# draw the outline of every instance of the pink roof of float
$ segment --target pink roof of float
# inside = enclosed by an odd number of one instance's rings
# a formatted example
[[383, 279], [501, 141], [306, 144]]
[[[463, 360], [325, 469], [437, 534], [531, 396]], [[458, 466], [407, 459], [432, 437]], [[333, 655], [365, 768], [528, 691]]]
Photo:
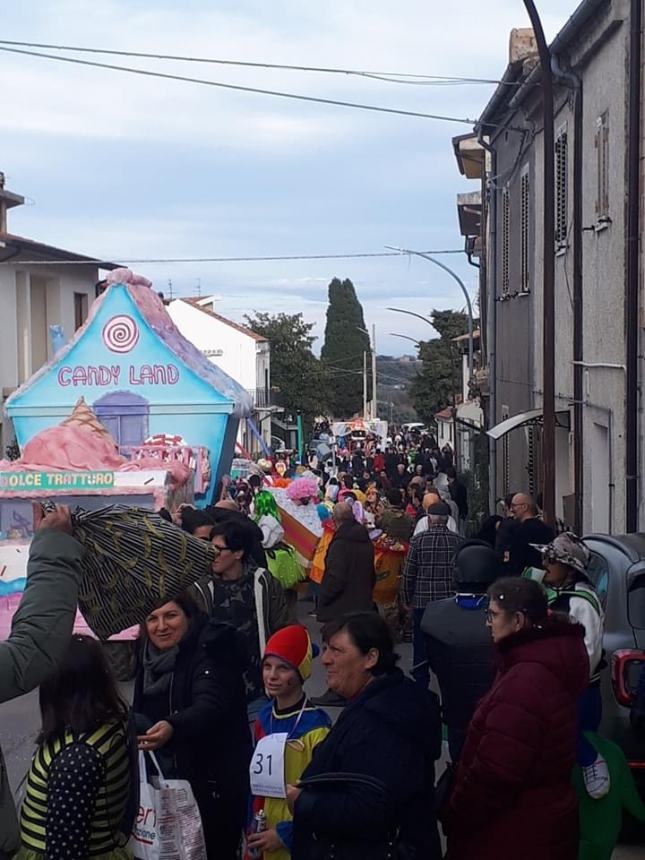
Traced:
[[126, 288], [131, 298], [149, 326], [161, 341], [191, 370], [234, 404], [234, 414], [240, 417], [246, 417], [251, 412], [251, 400], [244, 388], [202, 354], [200, 350], [184, 337], [175, 326], [167, 311], [161, 298], [152, 287], [152, 282], [124, 268], [119, 268], [109, 273], [106, 279], [108, 285], [108, 289], [96, 299], [91, 308], [86, 321], [62, 349], [26, 382], [13, 393], [7, 402], [8, 404], [48, 372], [53, 364], [59, 362], [86, 333], [109, 291], [110, 286], [118, 284]]

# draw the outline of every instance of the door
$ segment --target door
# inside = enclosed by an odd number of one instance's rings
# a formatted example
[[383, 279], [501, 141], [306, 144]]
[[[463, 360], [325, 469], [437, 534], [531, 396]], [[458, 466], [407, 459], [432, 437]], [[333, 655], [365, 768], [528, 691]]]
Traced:
[[120, 449], [141, 445], [149, 435], [149, 403], [145, 398], [128, 391], [120, 391], [107, 394], [92, 404], [96, 415], [112, 435]]

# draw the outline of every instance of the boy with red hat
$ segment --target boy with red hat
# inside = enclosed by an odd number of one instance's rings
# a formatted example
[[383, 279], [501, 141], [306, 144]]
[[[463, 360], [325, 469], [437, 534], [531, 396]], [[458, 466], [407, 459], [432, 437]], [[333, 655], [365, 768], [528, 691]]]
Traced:
[[315, 747], [325, 739], [331, 728], [331, 721], [326, 713], [310, 704], [303, 690], [303, 684], [311, 675], [314, 650], [307, 630], [302, 625], [291, 625], [276, 632], [267, 642], [262, 663], [263, 680], [267, 695], [273, 700], [260, 711], [255, 727], [256, 748], [250, 768], [254, 814], [263, 809], [266, 816], [266, 830], [247, 836], [247, 847], [252, 852], [249, 856], [261, 857], [265, 860], [289, 860], [292, 834], [292, 814], [287, 806], [286, 784], [295, 785], [311, 761]]

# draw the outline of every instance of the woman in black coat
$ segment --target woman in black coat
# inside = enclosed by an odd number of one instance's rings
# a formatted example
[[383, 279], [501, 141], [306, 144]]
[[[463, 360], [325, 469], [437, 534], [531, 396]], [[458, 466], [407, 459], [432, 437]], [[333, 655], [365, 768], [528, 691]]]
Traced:
[[248, 792], [248, 771], [251, 749], [242, 676], [245, 661], [236, 631], [231, 626], [211, 621], [201, 614], [189, 596], [182, 595], [149, 614], [143, 629], [141, 662], [135, 685], [133, 707], [140, 733], [139, 745], [142, 750], [159, 750], [157, 756], [165, 777], [189, 780], [201, 812], [208, 857], [226, 860], [235, 859], [245, 821]]
[[[395, 665], [397, 659], [388, 627], [377, 613], [352, 613], [323, 627], [324, 652], [321, 660], [326, 667], [328, 687], [350, 701], [326, 739], [318, 747], [298, 786], [287, 786], [287, 798], [294, 811], [294, 837], [291, 860], [383, 860], [396, 856], [433, 860], [441, 857], [434, 807], [434, 764], [441, 752], [441, 727], [437, 697], [405, 677]], [[347, 779], [347, 774], [356, 775], [358, 780]]]

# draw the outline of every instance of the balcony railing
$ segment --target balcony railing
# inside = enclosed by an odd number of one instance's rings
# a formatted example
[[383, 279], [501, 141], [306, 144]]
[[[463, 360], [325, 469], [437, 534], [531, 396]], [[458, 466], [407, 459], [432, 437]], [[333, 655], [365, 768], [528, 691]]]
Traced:
[[273, 392], [268, 388], [261, 388], [259, 389], [248, 389], [247, 392], [251, 398], [253, 403], [253, 406], [257, 408], [267, 408], [274, 405]]

